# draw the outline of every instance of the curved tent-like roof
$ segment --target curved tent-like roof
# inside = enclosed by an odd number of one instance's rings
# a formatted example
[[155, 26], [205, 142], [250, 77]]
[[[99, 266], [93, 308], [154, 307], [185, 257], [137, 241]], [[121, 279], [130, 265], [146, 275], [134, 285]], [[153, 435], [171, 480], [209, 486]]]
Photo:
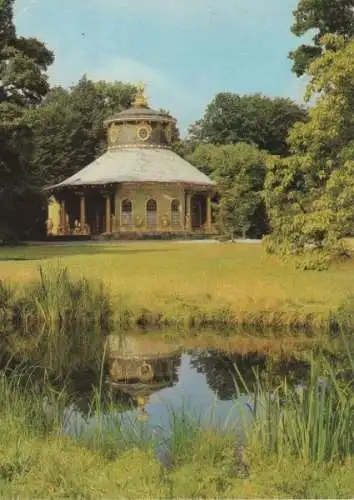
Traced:
[[106, 126], [112, 123], [121, 123], [134, 121], [145, 120], [152, 120], [156, 122], [172, 123], [176, 123], [176, 119], [166, 114], [148, 107], [133, 107], [122, 111], [113, 117], [108, 119], [104, 122]]
[[214, 184], [209, 177], [204, 174], [169, 149], [161, 148], [144, 148], [129, 147], [110, 150], [81, 170], [62, 182], [47, 189], [69, 186], [100, 185], [117, 183], [132, 182], [136, 183], [145, 182], [178, 183], [212, 187]]

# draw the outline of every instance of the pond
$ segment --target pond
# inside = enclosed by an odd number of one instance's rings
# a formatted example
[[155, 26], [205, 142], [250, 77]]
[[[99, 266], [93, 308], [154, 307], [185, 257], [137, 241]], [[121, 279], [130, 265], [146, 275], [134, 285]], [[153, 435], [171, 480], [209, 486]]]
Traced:
[[186, 415], [203, 425], [215, 425], [224, 427], [241, 424], [240, 418], [248, 420], [252, 415], [253, 405], [253, 388], [257, 377], [262, 377], [267, 373], [269, 387], [275, 387], [278, 381], [286, 375], [289, 379], [298, 384], [306, 379], [309, 369], [308, 363], [289, 357], [275, 359], [256, 352], [243, 355], [236, 352], [206, 347], [202, 349], [186, 349], [184, 346], [161, 340], [152, 340], [148, 335], [132, 336], [127, 335], [119, 337], [111, 337], [110, 344], [109, 375], [105, 381], [103, 393], [110, 396], [110, 404], [102, 406], [99, 414], [88, 414], [84, 398], [78, 400], [67, 409], [66, 432], [75, 438], [97, 430], [98, 425], [111, 431], [116, 427], [139, 425], [148, 432], [168, 434], [171, 430], [171, 418], [175, 415]]

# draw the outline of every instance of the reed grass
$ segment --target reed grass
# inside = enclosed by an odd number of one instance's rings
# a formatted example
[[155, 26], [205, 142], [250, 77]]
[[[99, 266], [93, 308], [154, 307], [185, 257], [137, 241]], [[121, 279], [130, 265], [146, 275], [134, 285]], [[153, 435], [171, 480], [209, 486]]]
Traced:
[[66, 392], [64, 386], [60, 391], [56, 390], [52, 387], [49, 379], [45, 376], [43, 380], [39, 383], [38, 378], [34, 376], [35, 368], [30, 369], [24, 366], [19, 366], [14, 369], [6, 368], [0, 372], [0, 416], [9, 423], [20, 429], [21, 434], [28, 435], [35, 433], [46, 435], [56, 431], [60, 434], [60, 428], [62, 424], [63, 411], [67, 402]]
[[270, 391], [271, 384], [262, 382], [259, 374], [255, 372], [256, 380], [255, 391], [252, 395], [236, 365], [235, 367], [239, 382], [235, 381], [238, 394], [242, 390], [247, 393], [253, 401], [253, 409], [254, 425], [247, 428], [249, 440], [266, 455], [274, 454], [281, 460], [290, 455], [302, 460], [304, 464], [314, 463], [320, 465], [344, 461], [354, 453], [354, 401], [353, 397], [354, 359], [344, 333], [342, 334], [345, 346], [346, 358], [346, 374], [350, 376], [343, 378], [343, 374], [340, 370], [336, 370], [327, 359], [323, 356], [316, 360], [313, 356], [309, 363], [311, 368], [309, 378], [304, 385], [297, 388], [290, 386], [285, 378], [275, 390]]
[[26, 362], [59, 378], [90, 369], [97, 371], [100, 365], [107, 335], [111, 329], [112, 311], [109, 295], [100, 281], [95, 282], [82, 278], [76, 279], [72, 277], [66, 267], [57, 266], [39, 268], [39, 278], [28, 283], [23, 287], [13, 290], [3, 284], [0, 290], [0, 310], [6, 311], [8, 318], [7, 325], [4, 329], [3, 344], [3, 351], [22, 363]]

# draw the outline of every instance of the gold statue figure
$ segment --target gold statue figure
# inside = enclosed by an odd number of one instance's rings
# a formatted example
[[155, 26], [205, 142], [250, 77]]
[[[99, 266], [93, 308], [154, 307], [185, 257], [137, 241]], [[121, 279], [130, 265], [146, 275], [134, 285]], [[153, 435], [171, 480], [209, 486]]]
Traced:
[[135, 98], [134, 105], [137, 106], [147, 106], [147, 99], [145, 95], [146, 84], [143, 82], [141, 81], [136, 84], [136, 86], [137, 92]]
[[146, 84], [142, 81], [140, 81], [136, 86], [138, 91], [138, 95], [144, 97], [145, 95]]

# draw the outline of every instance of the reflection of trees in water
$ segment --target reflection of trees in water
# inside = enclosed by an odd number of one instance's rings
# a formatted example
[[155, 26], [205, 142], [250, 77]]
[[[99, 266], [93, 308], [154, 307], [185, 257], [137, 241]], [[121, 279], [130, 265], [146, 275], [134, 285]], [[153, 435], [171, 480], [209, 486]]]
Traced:
[[266, 358], [256, 353], [251, 354], [245, 357], [235, 353], [228, 353], [211, 350], [192, 355], [191, 365], [199, 373], [204, 374], [207, 382], [210, 387], [220, 400], [228, 400], [233, 398], [237, 393], [235, 382], [239, 387], [242, 393], [244, 392], [242, 383], [237, 372], [238, 369], [248, 387], [252, 387], [254, 383], [255, 379], [253, 370], [262, 369], [265, 367]]
[[[227, 400], [231, 399], [237, 395], [237, 385], [241, 392], [245, 392], [243, 382], [251, 392], [257, 379], [257, 373], [262, 379], [266, 379], [269, 386], [275, 386], [279, 383], [279, 379], [285, 376], [291, 381], [302, 380], [307, 378], [309, 370], [309, 363], [300, 361], [293, 358], [276, 360], [261, 354], [255, 353], [251, 353], [244, 356], [234, 353], [229, 353], [213, 350], [209, 350], [196, 354], [192, 354], [191, 366], [196, 369], [198, 373], [204, 374], [207, 382], [211, 390], [222, 400]], [[243, 381], [242, 383], [239, 373], [241, 374]]]

